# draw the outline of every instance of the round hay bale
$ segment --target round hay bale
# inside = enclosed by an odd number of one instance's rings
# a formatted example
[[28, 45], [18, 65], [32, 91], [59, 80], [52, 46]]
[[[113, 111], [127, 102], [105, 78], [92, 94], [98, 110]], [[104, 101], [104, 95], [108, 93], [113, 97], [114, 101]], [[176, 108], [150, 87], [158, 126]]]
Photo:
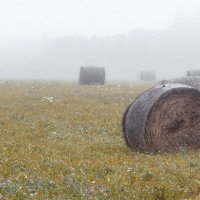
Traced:
[[170, 83], [177, 84], [184, 84], [195, 88], [200, 90], [200, 77], [196, 77], [193, 76], [189, 77], [185, 77], [173, 79], [165, 80], [160, 81], [160, 84], [172, 84]]
[[200, 70], [188, 70], [186, 74], [188, 76], [200, 76]]
[[105, 84], [105, 71], [104, 67], [81, 67], [80, 70], [79, 79], [79, 83], [82, 85], [94, 85], [98, 84], [102, 85]]
[[140, 74], [140, 79], [143, 81], [155, 81], [156, 79], [156, 72], [152, 70], [148, 70], [150, 71], [142, 71]]
[[131, 148], [135, 150], [139, 150], [151, 152], [167, 152], [179, 150], [181, 147], [198, 148], [200, 147], [200, 91], [194, 88], [185, 85], [177, 84], [170, 84], [168, 85], [163, 85], [157, 86], [148, 90], [139, 96], [125, 111], [122, 121], [122, 126], [123, 134], [126, 144]]

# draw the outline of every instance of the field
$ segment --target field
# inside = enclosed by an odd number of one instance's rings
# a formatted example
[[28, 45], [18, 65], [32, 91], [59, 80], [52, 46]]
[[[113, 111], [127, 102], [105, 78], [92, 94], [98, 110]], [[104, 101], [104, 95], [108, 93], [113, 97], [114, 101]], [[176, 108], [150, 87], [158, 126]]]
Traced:
[[200, 199], [200, 151], [193, 152], [185, 149], [178, 153], [170, 154], [158, 154], [154, 155], [143, 152], [134, 152], [127, 148], [122, 137], [121, 128], [121, 120], [124, 110], [135, 97], [151, 85], [109, 84], [102, 86], [80, 86], [75, 83], [55, 82], [7, 81], [0, 83], [0, 199], [54, 199], [58, 200], [67, 199], [149, 199]]

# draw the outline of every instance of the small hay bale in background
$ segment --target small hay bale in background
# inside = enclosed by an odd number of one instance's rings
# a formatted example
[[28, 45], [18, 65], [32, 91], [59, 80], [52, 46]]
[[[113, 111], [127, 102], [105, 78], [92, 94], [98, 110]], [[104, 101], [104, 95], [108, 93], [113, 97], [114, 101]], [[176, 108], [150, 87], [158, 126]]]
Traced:
[[134, 150], [139, 150], [151, 152], [158, 152], [156, 151], [167, 152], [174, 151], [186, 146], [192, 148], [200, 148], [200, 91], [185, 85], [177, 84], [171, 84], [167, 85], [162, 85], [151, 88], [139, 96], [127, 109], [124, 114], [122, 121], [123, 136], [127, 145]]
[[79, 79], [79, 83], [82, 85], [92, 85], [99, 84], [101, 85], [105, 84], [105, 71], [104, 67], [81, 67], [80, 70]]
[[152, 70], [148, 70], [150, 71], [141, 71], [140, 75], [140, 79], [143, 81], [155, 81], [156, 79], [156, 72]]
[[200, 76], [200, 70], [188, 70], [186, 74], [188, 76]]
[[184, 84], [195, 88], [200, 90], [200, 77], [196, 77], [192, 76], [190, 77], [185, 77], [173, 79], [165, 80], [160, 81], [160, 84]]

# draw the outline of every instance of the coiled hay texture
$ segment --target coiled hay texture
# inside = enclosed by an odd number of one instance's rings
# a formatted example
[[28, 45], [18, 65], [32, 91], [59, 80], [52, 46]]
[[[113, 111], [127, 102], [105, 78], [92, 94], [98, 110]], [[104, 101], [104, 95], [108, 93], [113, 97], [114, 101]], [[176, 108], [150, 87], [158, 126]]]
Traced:
[[196, 149], [200, 147], [200, 91], [194, 88], [185, 85], [177, 84], [171, 84], [167, 85], [161, 85], [152, 88], [140, 95], [125, 111], [122, 121], [122, 125], [123, 135], [126, 143], [131, 149], [151, 152], [169, 152], [178, 150], [187, 147]]
[[188, 76], [200, 76], [200, 70], [188, 70], [186, 74]]
[[160, 84], [168, 84], [172, 83], [177, 84], [184, 84], [195, 88], [200, 90], [200, 77], [191, 76], [189, 77], [185, 77], [173, 79], [165, 80], [160, 81]]
[[97, 84], [101, 85], [105, 84], [105, 71], [104, 67], [81, 67], [80, 70], [79, 79], [79, 83], [82, 85], [93, 85]]
[[148, 70], [150, 71], [141, 71], [140, 75], [140, 79], [143, 81], [155, 81], [156, 79], [156, 72], [152, 70]]

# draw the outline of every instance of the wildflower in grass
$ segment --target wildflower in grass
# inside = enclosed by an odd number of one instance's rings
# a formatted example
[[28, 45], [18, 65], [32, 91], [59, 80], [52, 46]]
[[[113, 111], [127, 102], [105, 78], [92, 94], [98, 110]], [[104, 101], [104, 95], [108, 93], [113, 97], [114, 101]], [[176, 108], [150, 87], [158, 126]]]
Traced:
[[129, 168], [128, 167], [127, 172], [131, 172], [131, 168]]
[[54, 97], [43, 97], [42, 101], [44, 102], [46, 100], [50, 102], [50, 103], [53, 102]]

